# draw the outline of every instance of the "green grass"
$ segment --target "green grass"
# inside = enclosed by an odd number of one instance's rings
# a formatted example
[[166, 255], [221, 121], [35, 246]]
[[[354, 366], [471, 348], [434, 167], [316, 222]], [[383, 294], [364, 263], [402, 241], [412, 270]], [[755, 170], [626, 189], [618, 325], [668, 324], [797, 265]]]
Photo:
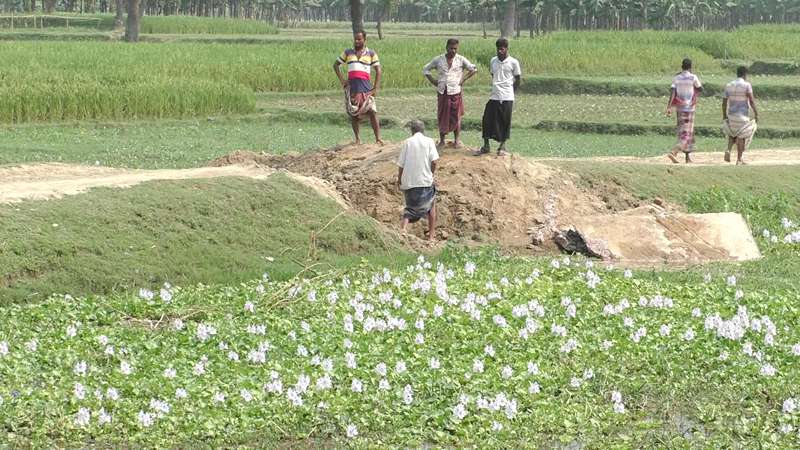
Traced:
[[[4, 274], [0, 281], [0, 304], [38, 301], [54, 293], [78, 295], [129, 291], [166, 282], [185, 284], [203, 283], [232, 284], [258, 277], [266, 271], [276, 280], [291, 277], [308, 265], [317, 264], [311, 272], [358, 263], [362, 257], [370, 257], [374, 263], [402, 258], [404, 253], [384, 237], [371, 219], [351, 214], [342, 215], [317, 237], [316, 254], [309, 261], [309, 235], [321, 229], [342, 211], [338, 205], [283, 175], [275, 175], [264, 181], [232, 178], [170, 182], [150, 182], [127, 189], [95, 189], [89, 193], [53, 201], [31, 201], [0, 206], [0, 264]], [[275, 263], [266, 262], [265, 257], [275, 258]]]
[[[79, 122], [63, 124], [29, 124], [0, 127], [0, 164], [14, 164], [40, 162], [56, 162], [136, 168], [183, 168], [203, 166], [212, 160], [237, 150], [272, 153], [301, 152], [321, 149], [352, 141], [352, 133], [344, 118], [331, 114], [336, 123], [288, 120], [272, 115], [206, 120], [165, 120], [156, 122], [110, 123]], [[674, 137], [658, 135], [628, 136], [541, 131], [523, 127], [524, 123], [517, 119], [508, 148], [522, 155], [534, 157], [579, 157], [620, 155], [631, 156], [654, 156], [664, 153], [674, 142]], [[800, 148], [800, 139], [762, 139], [757, 137], [751, 146], [754, 152], [761, 148]], [[721, 139], [698, 137], [697, 151], [720, 151], [724, 143]], [[397, 127], [382, 129], [382, 136], [390, 142], [399, 142], [407, 136], [407, 132]], [[469, 130], [462, 133], [465, 144], [476, 147], [481, 144], [480, 131]], [[365, 127], [363, 137], [368, 143], [372, 138], [372, 131]]]

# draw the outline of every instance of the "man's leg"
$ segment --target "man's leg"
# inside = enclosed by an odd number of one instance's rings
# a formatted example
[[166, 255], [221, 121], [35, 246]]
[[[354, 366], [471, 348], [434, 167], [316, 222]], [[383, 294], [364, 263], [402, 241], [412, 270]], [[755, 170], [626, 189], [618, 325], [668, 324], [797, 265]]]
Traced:
[[356, 116], [357, 117], [351, 117], [351, 124], [352, 128], [355, 138], [355, 144], [358, 144], [357, 145], [361, 143], [360, 138], [360, 127], [359, 123], [360, 119]]
[[401, 220], [401, 232], [404, 233], [406, 232], [406, 229], [409, 223], [409, 219], [407, 217], [403, 216]]
[[437, 144], [436, 143], [437, 148], [441, 149], [442, 148], [446, 145], [445, 144], [446, 133], [439, 132], [439, 140]]
[[380, 131], [380, 127], [377, 115], [374, 111], [370, 111], [369, 116], [372, 127], [375, 137], [377, 143], [382, 145], [383, 141], [381, 140]]
[[737, 138], [736, 140], [737, 152], [737, 160], [736, 164], [739, 165], [744, 165], [745, 163], [743, 159], [743, 155], [745, 151], [746, 144], [746, 140], [742, 138]]
[[460, 136], [460, 126], [459, 126], [453, 131], [454, 137], [454, 145], [457, 149], [461, 147]]
[[435, 202], [431, 209], [428, 213], [428, 241], [435, 241], [436, 213], [436, 209]]
[[693, 162], [690, 156], [691, 152], [687, 152], [689, 151], [685, 152], [685, 163], [691, 163]]
[[730, 137], [728, 137], [727, 145], [727, 149], [725, 152], [724, 157], [724, 161], [727, 162], [731, 162], [730, 157], [731, 150], [734, 145], [736, 141], [736, 138]]

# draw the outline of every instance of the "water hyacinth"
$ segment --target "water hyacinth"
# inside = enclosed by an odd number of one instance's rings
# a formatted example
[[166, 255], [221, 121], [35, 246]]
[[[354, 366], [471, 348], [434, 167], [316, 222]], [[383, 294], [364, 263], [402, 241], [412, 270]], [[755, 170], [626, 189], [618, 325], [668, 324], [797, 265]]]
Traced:
[[[46, 417], [42, 405], [61, 419], [53, 432], [86, 443], [90, 432], [98, 442], [113, 442], [118, 437], [146, 447], [150, 437], [193, 442], [192, 430], [212, 429], [222, 447], [227, 436], [244, 436], [266, 417], [273, 421], [276, 440], [286, 430], [323, 430], [331, 440], [352, 439], [369, 446], [377, 436], [388, 436], [385, 445], [453, 445], [460, 432], [514, 446], [504, 436], [535, 440], [540, 429], [560, 429], [562, 421], [577, 410], [610, 429], [651, 414], [671, 393], [675, 383], [690, 380], [700, 386], [709, 368], [739, 391], [755, 385], [782, 399], [782, 415], [793, 419], [797, 414], [796, 395], [783, 389], [796, 373], [791, 362], [800, 356], [800, 338], [790, 309], [771, 308], [757, 291], [736, 297], [724, 277], [704, 286], [675, 287], [611, 269], [594, 288], [585, 283], [595, 266], [558, 258], [557, 267], [491, 267], [454, 268], [422, 259], [405, 271], [378, 270], [283, 283], [265, 279], [235, 288], [203, 291], [170, 287], [171, 301], [135, 302], [150, 317], [166, 317], [157, 333], [99, 325], [88, 318], [84, 301], [48, 300], [45, 306], [71, 312], [54, 316], [48, 333], [32, 333], [34, 315], [17, 315], [0, 336], [0, 364], [20, 373], [0, 388], [0, 415], [8, 424], [16, 420], [8, 411], [25, 411], [31, 417]], [[763, 395], [752, 394], [755, 413], [776, 432], [788, 419], [772, 418]], [[58, 381], [36, 377], [48, 361], [60, 361]], [[192, 317], [185, 312], [191, 300], [215, 313]], [[113, 322], [125, 308], [115, 303], [105, 322]], [[52, 397], [29, 393], [33, 383], [40, 383]], [[642, 381], [653, 387], [646, 401], [639, 402]], [[273, 297], [289, 302], [276, 310], [267, 302]], [[592, 436], [614, 447], [613, 437]], [[701, 399], [706, 391], [699, 387], [690, 393]], [[24, 346], [35, 339], [35, 354]], [[100, 301], [91, 305], [95, 310], [105, 308]]]

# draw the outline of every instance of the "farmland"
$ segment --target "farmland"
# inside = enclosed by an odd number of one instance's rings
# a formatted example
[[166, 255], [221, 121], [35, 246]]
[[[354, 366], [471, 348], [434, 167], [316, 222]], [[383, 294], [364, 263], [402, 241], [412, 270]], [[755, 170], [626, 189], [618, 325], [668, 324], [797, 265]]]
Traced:
[[[532, 253], [491, 242], [453, 238], [432, 250], [380, 223], [357, 205], [345, 207], [290, 174], [277, 172], [263, 179], [227, 178], [148, 182], [125, 189], [100, 188], [64, 197], [0, 205], [0, 417], [0, 443], [23, 447], [257, 446], [278, 447], [756, 447], [800, 447], [800, 304], [800, 165], [674, 167], [608, 157], [657, 157], [674, 143], [674, 119], [663, 117], [670, 81], [682, 58], [690, 56], [707, 89], [697, 105], [698, 152], [721, 152], [719, 92], [740, 63], [764, 71], [751, 76], [760, 112], [759, 132], [747, 157], [757, 162], [760, 150], [800, 149], [800, 75], [791, 68], [800, 58], [800, 35], [796, 26], [751, 26], [728, 32], [556, 32], [512, 41], [511, 54], [520, 59], [524, 73], [509, 149], [518, 157], [551, 168], [608, 204], [663, 202], [688, 213], [736, 211], [746, 218], [764, 258], [760, 260], [684, 267], [615, 267], [581, 256]], [[352, 140], [330, 64], [349, 43], [348, 23], [302, 23], [278, 30], [261, 22], [184, 17], [144, 17], [143, 42], [132, 46], [111, 40], [111, 16], [99, 16], [98, 26], [0, 31], [0, 177], [44, 177], [33, 169], [41, 162], [127, 170], [204, 168], [236, 152], [301, 157]], [[480, 144], [480, 120], [488, 89], [493, 39], [483, 39], [480, 25], [431, 27], [420, 23], [386, 23], [384, 41], [371, 34], [369, 44], [381, 57], [385, 79], [377, 101], [386, 141], [397, 143], [407, 136], [405, 121], [421, 117], [435, 134], [435, 95], [421, 75], [421, 66], [442, 51], [445, 34], [462, 37], [461, 52], [478, 65], [479, 73], [465, 89], [464, 141], [470, 148]]]

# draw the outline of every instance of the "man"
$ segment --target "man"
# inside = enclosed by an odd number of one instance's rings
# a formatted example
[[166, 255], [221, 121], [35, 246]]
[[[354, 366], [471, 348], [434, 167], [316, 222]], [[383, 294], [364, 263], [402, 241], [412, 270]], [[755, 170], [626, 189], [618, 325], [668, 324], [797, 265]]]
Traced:
[[[462, 85], [477, 72], [477, 67], [467, 59], [458, 53], [459, 41], [451, 38], [446, 41], [446, 53], [432, 59], [423, 69], [423, 74], [431, 84], [437, 87], [438, 95], [438, 102], [437, 115], [439, 131], [439, 141], [436, 146], [440, 148], [445, 145], [445, 136], [452, 131], [454, 135], [454, 146], [459, 149], [461, 145], [459, 138], [462, 118], [464, 113], [464, 109], [462, 97]], [[438, 80], [434, 79], [431, 73], [432, 69], [437, 71]]]
[[[745, 165], [743, 155], [750, 143], [757, 129], [758, 114], [754, 99], [752, 86], [747, 80], [747, 68], [741, 65], [737, 70], [737, 79], [727, 84], [723, 95], [722, 108], [723, 119], [722, 130], [724, 135], [728, 138], [727, 149], [724, 156], [724, 162], [730, 162], [730, 153], [733, 146], [737, 146], [737, 158], [736, 165]], [[750, 108], [753, 112], [753, 119], [750, 119]]]
[[[379, 88], [381, 77], [381, 68], [378, 56], [374, 51], [366, 47], [366, 33], [358, 30], [354, 35], [354, 44], [352, 49], [347, 49], [338, 57], [333, 66], [334, 71], [345, 92], [345, 108], [347, 113], [351, 118], [351, 122], [356, 144], [360, 144], [360, 120], [362, 116], [368, 116], [375, 135], [376, 143], [383, 145], [380, 135], [380, 129], [375, 101]], [[344, 63], [347, 67], [347, 79], [345, 79], [338, 67]], [[375, 73], [374, 87], [370, 84], [371, 71], [374, 67]]]
[[397, 182], [399, 189], [403, 191], [405, 199], [405, 207], [401, 223], [401, 231], [405, 233], [408, 224], [417, 222], [423, 217], [427, 217], [428, 223], [428, 240], [432, 242], [435, 238], [436, 211], [435, 206], [436, 189], [434, 183], [434, 175], [436, 168], [436, 162], [439, 158], [434, 140], [424, 135], [424, 124], [419, 120], [414, 120], [408, 123], [412, 136], [403, 142], [397, 162], [398, 167]]
[[510, 136], [511, 119], [515, 94], [521, 82], [521, 68], [518, 60], [508, 55], [509, 41], [503, 37], [496, 41], [497, 56], [493, 57], [490, 62], [490, 72], [492, 76], [492, 91], [488, 102], [485, 108], [482, 121], [482, 136], [485, 144], [475, 153], [478, 155], [490, 153], [490, 144], [488, 140], [492, 139], [500, 143], [497, 152], [498, 156], [507, 155], [505, 144]]
[[682, 61], [682, 71], [674, 77], [671, 88], [671, 93], [666, 110], [666, 114], [669, 118], [673, 105], [676, 109], [677, 125], [677, 141], [667, 156], [673, 163], [678, 163], [677, 155], [679, 150], [685, 153], [685, 163], [692, 163], [690, 154], [694, 149], [694, 121], [698, 94], [702, 91], [702, 85], [698, 77], [691, 72], [692, 66], [692, 60], [687, 58]]

